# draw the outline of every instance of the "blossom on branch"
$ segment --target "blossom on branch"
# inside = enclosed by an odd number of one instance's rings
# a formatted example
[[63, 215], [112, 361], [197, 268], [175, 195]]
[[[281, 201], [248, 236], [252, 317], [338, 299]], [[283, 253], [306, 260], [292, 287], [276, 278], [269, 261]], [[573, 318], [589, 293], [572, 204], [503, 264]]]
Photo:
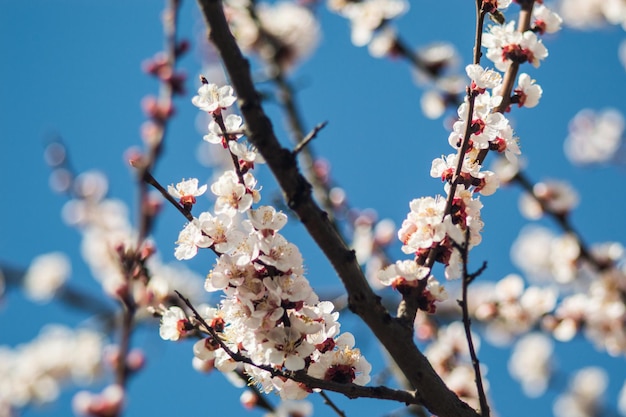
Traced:
[[548, 51], [536, 34], [531, 31], [527, 31], [523, 33], [516, 31], [515, 26], [515, 21], [511, 21], [503, 25], [492, 25], [488, 33], [483, 34], [483, 44], [487, 49], [486, 57], [495, 63], [494, 64], [499, 71], [506, 71], [513, 61], [520, 64], [529, 62], [535, 67], [539, 67], [541, 60], [545, 59], [548, 55]]
[[213, 119], [208, 126], [209, 133], [203, 137], [203, 140], [213, 144], [222, 144], [225, 149], [228, 143], [239, 138], [244, 135], [241, 133], [243, 122], [243, 120], [241, 116], [234, 114], [229, 114], [222, 120], [227, 132], [223, 132], [219, 124]]
[[234, 91], [230, 85], [219, 87], [215, 84], [211, 83], [205, 83], [197, 90], [197, 95], [192, 98], [192, 103], [201, 110], [209, 113], [218, 114], [223, 110], [231, 106], [236, 101], [236, 97], [233, 95]]
[[178, 198], [180, 203], [184, 206], [191, 206], [196, 203], [196, 197], [204, 194], [207, 188], [206, 184], [198, 188], [198, 179], [194, 178], [188, 180], [184, 180], [178, 183], [175, 187], [171, 185], [168, 186], [168, 190], [169, 194], [176, 198]]

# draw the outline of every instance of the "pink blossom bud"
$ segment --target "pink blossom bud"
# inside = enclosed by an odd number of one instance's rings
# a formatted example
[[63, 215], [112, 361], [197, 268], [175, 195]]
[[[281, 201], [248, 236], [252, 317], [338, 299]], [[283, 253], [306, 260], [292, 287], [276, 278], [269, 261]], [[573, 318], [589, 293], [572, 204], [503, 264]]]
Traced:
[[250, 410], [254, 408], [258, 403], [258, 396], [253, 392], [249, 390], [247, 390], [242, 393], [240, 397], [240, 401], [242, 405], [245, 409]]
[[144, 163], [144, 156], [138, 148], [132, 147], [125, 151], [124, 156], [128, 162], [130, 166], [137, 168], [141, 167]]
[[141, 349], [134, 349], [129, 352], [127, 357], [126, 362], [128, 369], [135, 372], [141, 369], [145, 364], [146, 360], [145, 355]]

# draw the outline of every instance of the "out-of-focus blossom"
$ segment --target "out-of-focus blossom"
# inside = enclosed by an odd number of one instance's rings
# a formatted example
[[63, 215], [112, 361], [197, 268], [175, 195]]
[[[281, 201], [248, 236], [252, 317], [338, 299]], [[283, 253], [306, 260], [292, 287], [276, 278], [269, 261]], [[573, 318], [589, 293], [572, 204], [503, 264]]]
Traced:
[[366, 0], [359, 2], [348, 2], [338, 12], [351, 21], [351, 37], [352, 41], [355, 46], [366, 46], [372, 39], [376, 30], [379, 29], [384, 22], [397, 17], [405, 13], [409, 7], [409, 3], [404, 0]]
[[57, 399], [63, 384], [70, 382], [78, 384], [93, 382], [101, 373], [104, 344], [102, 335], [93, 331], [85, 329], [74, 330], [58, 325], [47, 325], [36, 338], [15, 348], [0, 345], [0, 409], [4, 407], [20, 408], [30, 405], [46, 404]]
[[558, 215], [563, 215], [567, 214], [578, 205], [579, 199], [578, 194], [572, 186], [567, 182], [554, 180], [548, 180], [534, 184], [533, 189], [534, 197], [528, 194], [522, 194], [519, 201], [520, 211], [526, 218], [533, 220], [539, 219], [544, 213], [542, 206], [537, 200], [541, 200], [547, 210]]
[[123, 387], [116, 384], [107, 386], [101, 393], [96, 394], [86, 391], [79, 391], [74, 397], [72, 403], [73, 408], [76, 414], [85, 416], [96, 417], [103, 417], [119, 415], [125, 400], [125, 393]]
[[71, 273], [71, 265], [69, 260], [65, 254], [57, 252], [37, 256], [31, 263], [24, 277], [23, 285], [27, 296], [33, 300], [41, 302], [48, 301], [53, 298], [58, 289], [62, 287], [69, 277]]
[[626, 5], [623, 0], [561, 0], [558, 11], [566, 25], [579, 29], [584, 29], [597, 28], [607, 24], [621, 24], [626, 30]]
[[551, 372], [551, 358], [553, 349], [553, 345], [551, 341], [547, 336], [537, 333], [533, 333], [525, 336], [517, 342], [508, 363], [508, 368], [513, 378], [520, 382], [526, 395], [530, 397], [537, 397], [542, 395], [547, 388]]
[[[293, 68], [298, 62], [308, 57], [318, 45], [321, 37], [321, 32], [319, 24], [312, 12], [306, 7], [295, 2], [283, 1], [270, 4], [261, 2], [257, 4], [256, 9], [258, 20], [262, 28], [260, 29], [248, 10], [248, 4], [232, 1], [226, 2], [229, 23], [237, 41], [244, 50], [257, 52], [264, 60], [275, 61], [286, 70]], [[270, 41], [263, 38], [263, 32], [270, 36], [274, 39]]]
[[625, 126], [624, 116], [617, 109], [607, 109], [597, 112], [590, 109], [583, 109], [575, 115], [569, 124], [569, 134], [565, 141], [564, 146], [566, 155], [573, 163], [581, 165], [610, 162], [622, 144]]
[[554, 404], [553, 410], [556, 417], [594, 417], [600, 415], [602, 408], [603, 395], [608, 385], [608, 377], [605, 370], [595, 367], [588, 367], [582, 369], [575, 374], [570, 381], [569, 387], [568, 391], [560, 395], [556, 400]]
[[511, 250], [511, 257], [513, 261], [529, 278], [544, 282], [553, 280], [559, 283], [568, 283], [575, 279], [578, 269], [576, 263], [580, 254], [580, 249], [576, 239], [570, 235], [557, 236], [548, 229], [532, 225], [523, 229], [513, 244]]

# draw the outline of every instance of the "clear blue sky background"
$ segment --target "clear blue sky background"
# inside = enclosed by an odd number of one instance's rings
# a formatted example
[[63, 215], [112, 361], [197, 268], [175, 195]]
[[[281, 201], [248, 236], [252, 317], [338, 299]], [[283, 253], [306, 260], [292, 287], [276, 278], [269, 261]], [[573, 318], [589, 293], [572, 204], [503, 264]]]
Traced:
[[[80, 235], [63, 224], [59, 214], [65, 200], [48, 189], [49, 170], [41, 157], [46, 136], [58, 132], [69, 147], [72, 162], [77, 171], [99, 169], [110, 178], [110, 194], [134, 205], [133, 176], [121, 156], [128, 147], [140, 144], [139, 127], [145, 119], [139, 105], [143, 96], [157, 93], [157, 82], [142, 73], [140, 63], [161, 49], [161, 2], [144, 0], [99, 2], [87, 0], [33, 0], [26, 2], [0, 0], [0, 171], [5, 190], [0, 210], [0, 261], [24, 268], [35, 255], [62, 249], [73, 259], [73, 285], [99, 293], [79, 255]], [[408, 65], [403, 61], [377, 60], [350, 44], [347, 22], [320, 7], [324, 36], [316, 55], [296, 71], [292, 79], [302, 87], [298, 100], [309, 128], [322, 121], [330, 122], [315, 143], [316, 152], [332, 162], [334, 178], [345, 188], [354, 207], [377, 209], [381, 217], [389, 217], [400, 225], [411, 199], [443, 192], [439, 181], [428, 176], [431, 159], [450, 152], [443, 123], [422, 117], [419, 105], [421, 90], [414, 85]], [[514, 114], [514, 124], [529, 164], [528, 172], [532, 179], [568, 178], [580, 192], [583, 201], [572, 217], [588, 242], [624, 241], [626, 218], [623, 214], [623, 168], [613, 167], [580, 170], [571, 166], [561, 151], [569, 120], [582, 108], [616, 107], [625, 113], [626, 77], [617, 57], [617, 48], [625, 33], [618, 27], [588, 33], [566, 30], [544, 40], [551, 54], [538, 70], [527, 68], [545, 91], [539, 107]], [[154, 329], [137, 333], [134, 343], [147, 349], [148, 367], [131, 382], [127, 416], [207, 415], [244, 415], [237, 401], [240, 391], [230, 386], [219, 373], [200, 375], [191, 370], [191, 343], [164, 343]], [[417, 1], [408, 15], [399, 21], [400, 33], [412, 46], [421, 46], [441, 39], [454, 43], [467, 63], [472, 55], [474, 24], [473, 2], [457, 0], [439, 5]], [[526, 222], [517, 213], [518, 189], [505, 189], [484, 200], [484, 243], [471, 254], [475, 266], [487, 259], [490, 267], [481, 279], [496, 280], [515, 270], [508, 257], [509, 245]], [[177, 101], [178, 112], [167, 138], [166, 152], [154, 175], [167, 185], [187, 176], [208, 180], [210, 173], [196, 161], [195, 151], [202, 138], [193, 125], [198, 110], [190, 104], [189, 95]], [[13, 289], [0, 302], [0, 345], [15, 345], [32, 339], [47, 322], [79, 323], [87, 317], [56, 304], [41, 306], [31, 303]], [[482, 346], [479, 358], [488, 366], [493, 404], [501, 416], [550, 416], [553, 392], [538, 400], [527, 400], [505, 370], [509, 351]], [[611, 380], [608, 395], [612, 406], [625, 376], [624, 360], [597, 353], [586, 341], [557, 345], [559, 374], [554, 387], [563, 388], [569, 371], [597, 363], [610, 369]], [[335, 274], [305, 236], [296, 221], [285, 232], [302, 247], [311, 284], [318, 289], [339, 288]], [[155, 236], [165, 260], [173, 259], [174, 242], [185, 220], [169, 207], [160, 219]], [[349, 400], [330, 394], [349, 415], [381, 415], [394, 409], [395, 404], [369, 400]], [[360, 320], [344, 314], [343, 328], [355, 332], [359, 346], [379, 366], [377, 346]], [[180, 15], [181, 36], [196, 41], [203, 24], [194, 2], [186, 1]], [[65, 393], [58, 404], [25, 411], [24, 416], [70, 416], [70, 393]], [[189, 75], [188, 92], [195, 91], [200, 59], [192, 52], [182, 62]], [[282, 139], [284, 123], [275, 105], [267, 106]], [[266, 199], [275, 187], [268, 173], [260, 173]], [[207, 273], [212, 260], [191, 263], [202, 274]], [[316, 401], [317, 415], [332, 415], [331, 411]]]

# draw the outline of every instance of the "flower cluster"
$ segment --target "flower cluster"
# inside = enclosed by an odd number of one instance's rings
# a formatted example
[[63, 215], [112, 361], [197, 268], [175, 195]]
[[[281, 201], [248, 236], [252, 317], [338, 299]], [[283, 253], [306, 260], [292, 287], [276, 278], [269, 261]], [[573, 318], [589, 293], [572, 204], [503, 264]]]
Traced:
[[530, 30], [521, 33], [515, 29], [515, 21], [511, 21], [503, 25], [495, 25], [491, 27], [489, 32], [483, 35], [483, 44], [487, 49], [486, 57], [494, 62], [495, 67], [501, 71], [506, 71], [513, 62], [520, 64], [527, 62], [531, 63], [535, 67], [539, 67], [541, 61], [548, 56], [548, 52], [542, 42], [534, 32]]
[[[234, 354], [242, 355], [250, 361], [245, 365], [247, 374], [267, 392], [277, 390], [284, 399], [301, 399], [312, 390], [287, 378], [287, 371], [304, 371], [315, 378], [342, 383], [366, 384], [369, 380], [370, 365], [354, 346], [354, 338], [350, 333], [339, 334], [338, 316], [330, 302], [320, 302], [304, 275], [303, 259], [298, 248], [279, 233], [287, 222], [287, 216], [270, 206], [253, 207], [261, 198], [250, 166], [239, 160], [233, 169], [224, 173], [209, 187], [216, 197], [214, 213], [204, 212], [187, 224], [180, 233], [175, 254], [178, 259], [190, 259], [201, 249], [209, 249], [218, 255], [217, 262], [206, 278], [205, 287], [207, 291], [222, 291], [224, 296], [218, 308], [204, 306], [199, 310], [202, 320], [197, 317], [187, 317], [183, 310], [173, 305], [162, 313], [160, 332], [162, 339], [177, 340], [196, 330], [209, 335], [194, 345], [194, 355], [198, 360], [225, 372], [232, 371], [238, 365]], [[222, 130], [217, 135], [222, 137], [212, 143], [236, 140], [225, 128], [220, 111], [212, 110], [213, 117]], [[200, 99], [194, 98], [192, 102], [205, 111]], [[270, 367], [278, 372], [279, 376], [257, 366]], [[231, 91], [228, 85], [215, 91]], [[232, 146], [228, 150], [234, 156]]]
[[[50, 325], [42, 330], [39, 336], [27, 344], [12, 349], [5, 346], [0, 346], [0, 410], [23, 407], [29, 404], [46, 404], [54, 401], [59, 396], [62, 384], [70, 381], [81, 382], [91, 382], [102, 373], [103, 337], [98, 333], [85, 329], [70, 329], [65, 327]], [[7, 415], [13, 415], [10, 411]]]
[[[480, 213], [482, 206], [478, 194], [485, 196], [493, 194], [499, 186], [498, 175], [481, 167], [485, 152], [494, 151], [506, 157], [511, 163], [516, 164], [520, 150], [509, 121], [504, 115], [514, 103], [521, 107], [533, 107], [537, 105], [543, 91], [528, 74], [520, 73], [517, 87], [508, 86], [511, 95], [504, 97], [503, 76], [498, 72], [473, 63], [465, 68], [470, 83], [467, 96], [457, 109], [458, 119], [453, 125], [448, 140], [455, 152], [433, 160], [430, 176], [444, 180], [446, 196], [426, 197], [413, 200], [410, 204], [410, 212], [398, 232], [403, 252], [415, 256], [412, 261], [399, 261], [378, 273], [381, 284], [393, 287], [405, 295], [409, 288], [418, 288], [410, 293], [418, 297], [419, 309], [429, 312], [435, 312], [435, 302], [445, 300], [447, 292], [431, 274], [434, 262], [445, 264], [446, 279], [459, 278], [462, 274], [462, 254], [480, 243], [483, 224]], [[536, 33], [555, 32], [560, 26], [560, 18], [543, 5], [536, 10], [533, 30], [522, 32], [515, 29], [515, 22], [494, 26], [483, 37], [483, 44], [487, 49], [486, 56], [492, 60], [499, 71], [506, 71], [513, 62], [517, 64], [529, 62], [536, 66], [547, 56], [547, 51]], [[509, 6], [511, 1], [485, 1], [482, 8], [491, 13]]]

